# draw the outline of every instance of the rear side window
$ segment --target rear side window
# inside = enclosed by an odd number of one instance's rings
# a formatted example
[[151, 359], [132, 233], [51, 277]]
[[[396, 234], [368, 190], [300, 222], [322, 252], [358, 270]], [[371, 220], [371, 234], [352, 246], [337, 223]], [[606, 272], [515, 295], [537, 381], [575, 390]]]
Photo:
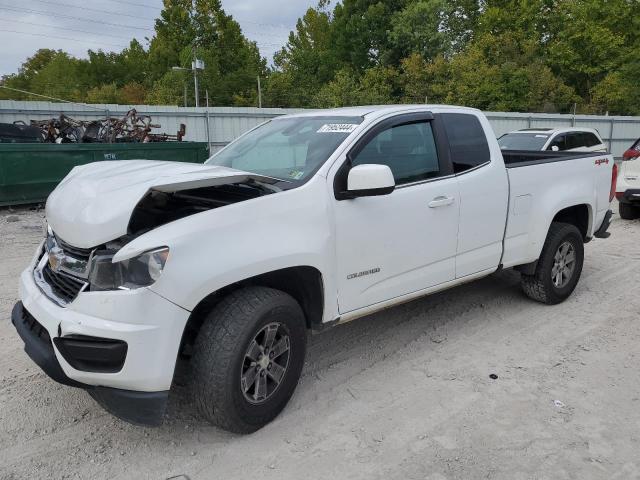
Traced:
[[467, 114], [449, 113], [441, 114], [442, 121], [448, 138], [454, 173], [460, 173], [481, 165], [490, 161], [490, 151], [485, 133], [477, 117]]
[[589, 147], [595, 146], [601, 144], [600, 140], [598, 138], [595, 134], [588, 132], [586, 132], [583, 134], [585, 138], [585, 144], [588, 148]]
[[567, 149], [572, 149], [584, 147], [587, 145], [584, 142], [584, 135], [581, 133], [568, 133], [567, 136]]

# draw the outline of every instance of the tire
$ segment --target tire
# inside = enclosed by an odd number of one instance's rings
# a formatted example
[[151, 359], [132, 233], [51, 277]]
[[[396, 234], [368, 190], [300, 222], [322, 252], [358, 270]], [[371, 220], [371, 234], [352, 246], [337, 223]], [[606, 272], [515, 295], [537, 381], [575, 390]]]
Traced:
[[638, 218], [639, 208], [633, 205], [625, 203], [619, 203], [619, 214], [622, 219], [628, 220], [632, 220]]
[[[532, 299], [550, 305], [559, 304], [570, 296], [579, 281], [584, 261], [584, 243], [581, 233], [574, 225], [558, 222], [551, 225], [535, 270], [533, 275], [521, 274], [521, 284], [525, 294]], [[567, 244], [571, 246], [575, 255], [574, 263], [570, 275], [559, 277], [555, 273], [562, 269], [556, 268], [556, 256], [561, 246], [563, 247]], [[567, 267], [561, 271], [565, 274], [571, 266], [567, 261]], [[560, 277], [559, 286], [555, 283]]]
[[[291, 296], [281, 291], [264, 287], [250, 287], [235, 291], [221, 301], [207, 316], [196, 340], [192, 363], [192, 389], [195, 405], [200, 414], [213, 424], [228, 431], [236, 433], [252, 433], [271, 421], [283, 410], [296, 388], [304, 362], [307, 335], [304, 315], [300, 306]], [[273, 336], [271, 356], [288, 347], [286, 353], [279, 353], [277, 357], [265, 359], [268, 349], [261, 350]]]

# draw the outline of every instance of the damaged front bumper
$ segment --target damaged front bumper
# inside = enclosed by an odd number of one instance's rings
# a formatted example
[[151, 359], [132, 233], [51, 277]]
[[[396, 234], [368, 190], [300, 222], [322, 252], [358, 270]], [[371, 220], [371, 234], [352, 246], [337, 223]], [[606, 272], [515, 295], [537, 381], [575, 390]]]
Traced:
[[47, 331], [24, 307], [22, 302], [17, 302], [12, 311], [11, 320], [25, 345], [24, 349], [28, 356], [51, 378], [57, 382], [65, 385], [85, 389], [108, 412], [128, 422], [139, 425], [156, 426], [161, 424], [168, 397], [169, 391], [149, 392], [141, 392], [98, 386], [89, 385], [73, 380], [66, 375], [57, 359], [51, 339]]
[[12, 311], [12, 322], [25, 344], [25, 351], [51, 378], [63, 384], [85, 389], [109, 412], [131, 423], [149, 425], [156, 425], [160, 422], [171, 386], [182, 335], [190, 312], [174, 304], [147, 288], [125, 291], [92, 292], [82, 291], [66, 305], [61, 306], [46, 295], [38, 285], [34, 276], [38, 261], [42, 256], [42, 246], [20, 278], [20, 301]]

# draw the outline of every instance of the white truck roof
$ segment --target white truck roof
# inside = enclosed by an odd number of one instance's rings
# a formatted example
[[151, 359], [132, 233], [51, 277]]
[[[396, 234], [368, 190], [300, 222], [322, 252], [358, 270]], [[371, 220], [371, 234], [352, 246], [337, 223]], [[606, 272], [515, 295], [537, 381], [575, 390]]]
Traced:
[[389, 113], [395, 113], [412, 112], [417, 110], [426, 111], [435, 111], [455, 109], [464, 112], [477, 114], [481, 111], [473, 108], [449, 105], [429, 104], [408, 104], [406, 105], [381, 105], [359, 106], [330, 109], [312, 110], [286, 115], [287, 118], [297, 117], [324, 116], [380, 116]]

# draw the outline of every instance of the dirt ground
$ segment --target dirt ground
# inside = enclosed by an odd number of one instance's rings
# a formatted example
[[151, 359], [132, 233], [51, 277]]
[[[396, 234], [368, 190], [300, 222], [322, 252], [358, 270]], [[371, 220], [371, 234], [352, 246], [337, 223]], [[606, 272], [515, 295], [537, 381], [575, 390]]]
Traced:
[[528, 300], [520, 291], [518, 274], [508, 271], [312, 336], [303, 378], [289, 406], [276, 421], [251, 436], [235, 436], [201, 422], [190, 407], [184, 387], [176, 387], [164, 426], [154, 429], [131, 426], [105, 413], [85, 392], [53, 383], [29, 360], [8, 317], [17, 297], [17, 279], [42, 236], [42, 212], [21, 209], [14, 212], [0, 209], [0, 384], [0, 479], [168, 479], [233, 479], [237, 478], [292, 479], [620, 479], [640, 479], [640, 223], [614, 219], [611, 238], [587, 244], [584, 274], [572, 298], [553, 308]]

